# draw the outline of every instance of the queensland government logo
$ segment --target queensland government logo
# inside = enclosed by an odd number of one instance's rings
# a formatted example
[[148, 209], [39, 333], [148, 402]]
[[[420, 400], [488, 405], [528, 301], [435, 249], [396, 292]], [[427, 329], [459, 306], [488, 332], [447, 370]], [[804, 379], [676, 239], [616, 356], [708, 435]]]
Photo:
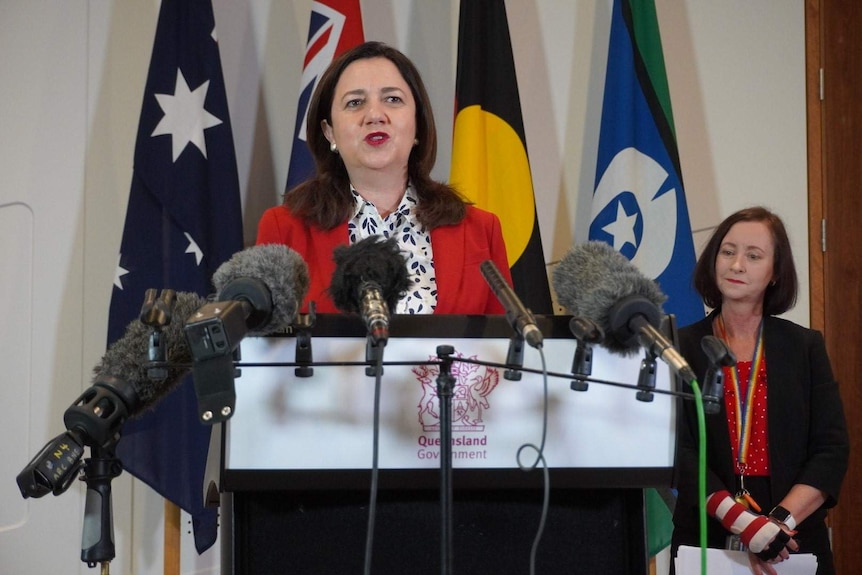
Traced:
[[[499, 382], [499, 373], [496, 369], [472, 363], [457, 361], [452, 363], [451, 372], [456, 381], [452, 401], [452, 432], [482, 433], [485, 429], [483, 415], [485, 411], [491, 408], [489, 397]], [[437, 390], [438, 365], [420, 365], [411, 369], [422, 387], [422, 396], [418, 406], [418, 420], [424, 432], [438, 432], [440, 428], [439, 414], [440, 408], [440, 401]], [[436, 360], [437, 356], [429, 356], [430, 361]], [[456, 354], [456, 358], [463, 358], [462, 354]], [[472, 356], [468, 359], [475, 360], [477, 356]]]

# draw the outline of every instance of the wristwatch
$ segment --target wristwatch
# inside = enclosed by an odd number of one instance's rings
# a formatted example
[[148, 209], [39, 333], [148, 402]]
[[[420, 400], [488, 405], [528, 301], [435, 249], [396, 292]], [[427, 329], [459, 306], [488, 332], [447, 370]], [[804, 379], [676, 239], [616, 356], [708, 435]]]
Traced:
[[796, 520], [788, 510], [780, 505], [776, 505], [769, 513], [769, 517], [787, 526], [790, 531], [794, 530], [796, 526]]

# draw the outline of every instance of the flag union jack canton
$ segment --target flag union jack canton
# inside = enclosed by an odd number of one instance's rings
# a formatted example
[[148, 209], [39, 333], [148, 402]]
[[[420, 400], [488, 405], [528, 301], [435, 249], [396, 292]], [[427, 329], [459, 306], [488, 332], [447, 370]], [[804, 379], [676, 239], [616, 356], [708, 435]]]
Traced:
[[[147, 288], [194, 292], [204, 297], [211, 291], [210, 278], [218, 266], [243, 247], [239, 183], [212, 6], [208, 0], [162, 0], [144, 96], [135, 148], [132, 181], [110, 307], [108, 344], [121, 337], [127, 325], [138, 318]], [[203, 479], [211, 429], [198, 423], [195, 392], [189, 378], [152, 409], [126, 423], [116, 452], [126, 470], [192, 515], [196, 548], [201, 553], [215, 542], [217, 534], [217, 511], [203, 506]]]
[[320, 77], [335, 57], [364, 41], [359, 0], [329, 0], [313, 2], [311, 12], [308, 37], [306, 46], [296, 120], [286, 188], [288, 190], [307, 179], [313, 174], [314, 164], [306, 142], [306, 125], [308, 105]]

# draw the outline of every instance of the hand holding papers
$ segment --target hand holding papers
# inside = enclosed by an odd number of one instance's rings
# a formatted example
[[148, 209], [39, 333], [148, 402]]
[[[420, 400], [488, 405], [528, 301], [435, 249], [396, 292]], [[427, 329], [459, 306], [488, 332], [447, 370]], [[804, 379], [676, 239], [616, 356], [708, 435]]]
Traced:
[[[752, 575], [747, 552], [716, 549], [707, 549], [707, 572], [711, 575]], [[792, 554], [789, 559], [773, 565], [778, 575], [815, 575], [817, 568], [817, 560], [813, 554]], [[701, 551], [700, 547], [680, 546], [675, 561], [675, 571], [677, 575], [701, 575]]]

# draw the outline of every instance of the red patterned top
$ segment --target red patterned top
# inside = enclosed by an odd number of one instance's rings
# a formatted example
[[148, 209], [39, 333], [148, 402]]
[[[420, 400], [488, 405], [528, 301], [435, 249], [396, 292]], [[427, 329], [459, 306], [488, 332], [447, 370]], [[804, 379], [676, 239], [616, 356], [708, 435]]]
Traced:
[[[770, 472], [768, 441], [767, 410], [767, 390], [766, 357], [761, 361], [754, 398], [754, 405], [751, 414], [753, 418], [748, 448], [745, 475], [750, 476], [768, 476]], [[725, 391], [724, 396], [727, 415], [727, 423], [730, 436], [733, 460], [738, 462], [739, 452], [739, 440], [737, 429], [736, 409], [737, 401], [733, 380], [732, 367], [724, 367]], [[752, 363], [751, 361], [739, 361], [736, 366], [738, 371], [738, 379], [742, 396], [744, 401], [747, 390]]]

